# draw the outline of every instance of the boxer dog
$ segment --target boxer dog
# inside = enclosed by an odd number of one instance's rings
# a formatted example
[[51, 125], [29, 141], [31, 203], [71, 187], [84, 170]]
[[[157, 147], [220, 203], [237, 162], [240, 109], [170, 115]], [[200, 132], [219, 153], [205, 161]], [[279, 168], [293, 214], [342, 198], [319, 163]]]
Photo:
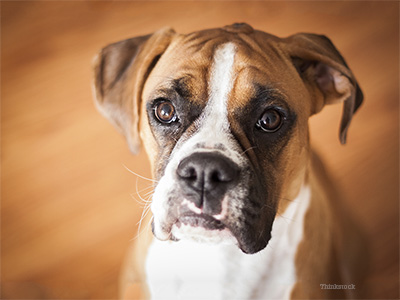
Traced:
[[343, 103], [343, 113], [339, 133], [341, 144], [345, 143], [350, 121], [362, 102], [363, 95], [351, 70], [330, 40], [324, 36], [304, 33], [282, 38], [256, 30], [246, 24], [235, 24], [221, 28], [180, 35], [171, 29], [162, 29], [152, 34], [133, 38], [108, 45], [96, 56], [94, 66], [94, 88], [97, 107], [126, 138], [132, 152], [136, 154], [142, 142], [149, 157], [155, 184], [151, 203], [153, 239], [148, 243], [139, 240], [131, 263], [137, 271], [128, 271], [123, 287], [124, 293], [132, 282], [147, 283], [146, 294], [153, 299], [257, 299], [338, 298], [353, 297], [358, 290], [363, 263], [358, 247], [361, 243], [361, 238], [326, 176], [322, 164], [310, 147], [308, 119], [328, 104]]

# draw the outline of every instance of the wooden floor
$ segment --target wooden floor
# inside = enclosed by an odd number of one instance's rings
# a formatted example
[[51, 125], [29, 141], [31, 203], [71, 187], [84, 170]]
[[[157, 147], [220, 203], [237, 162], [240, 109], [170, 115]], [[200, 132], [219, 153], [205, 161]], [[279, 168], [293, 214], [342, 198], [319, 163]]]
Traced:
[[1, 1], [1, 10], [1, 270], [2, 299], [112, 299], [116, 297], [119, 268], [130, 240], [135, 237], [141, 212], [137, 191], [145, 194], [150, 183], [131, 174], [126, 167], [146, 177], [150, 175], [146, 155], [131, 156], [124, 141], [94, 108], [91, 92], [91, 59], [98, 49], [108, 43], [133, 36], [149, 33], [167, 25], [185, 33], [195, 30], [220, 26], [236, 22], [248, 22], [254, 27], [282, 37], [300, 31], [322, 33], [330, 37], [341, 51], [356, 75], [365, 94], [365, 102], [353, 121], [346, 146], [341, 146], [337, 137], [341, 106], [327, 107], [322, 113], [311, 120], [313, 144], [322, 154], [336, 181], [348, 198], [348, 205], [367, 233], [372, 253], [369, 277], [370, 298], [394, 299], [399, 297], [399, 2], [170, 2], [89, 2], [69, 1], [11, 2]]

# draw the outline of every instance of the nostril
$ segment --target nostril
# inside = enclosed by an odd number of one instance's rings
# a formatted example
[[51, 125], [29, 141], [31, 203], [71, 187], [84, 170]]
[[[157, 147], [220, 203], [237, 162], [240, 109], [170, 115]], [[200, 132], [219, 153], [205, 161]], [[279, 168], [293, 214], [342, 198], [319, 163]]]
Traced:
[[189, 180], [194, 181], [197, 179], [197, 175], [196, 168], [192, 166], [187, 166], [189, 165], [182, 167], [178, 167], [177, 172], [178, 174], [181, 178]]
[[209, 178], [210, 178], [211, 182], [219, 183], [228, 182], [232, 180], [231, 176], [225, 172], [219, 170], [215, 170], [213, 171], [212, 171]]
[[197, 179], [197, 173], [195, 168], [193, 167], [189, 167], [187, 171], [184, 177], [187, 179], [194, 181]]
[[216, 182], [220, 182], [224, 181], [222, 180], [219, 172], [217, 171], [213, 171], [215, 172], [212, 172], [210, 177], [211, 179], [211, 181]]

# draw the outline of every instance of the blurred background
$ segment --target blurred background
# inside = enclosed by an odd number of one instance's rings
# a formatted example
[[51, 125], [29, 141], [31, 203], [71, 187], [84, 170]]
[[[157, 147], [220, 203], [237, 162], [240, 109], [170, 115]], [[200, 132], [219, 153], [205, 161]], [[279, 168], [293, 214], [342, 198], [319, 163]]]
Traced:
[[342, 107], [336, 106], [326, 107], [322, 113], [310, 120], [312, 143], [322, 156], [346, 199], [349, 208], [359, 221], [366, 233], [371, 246], [371, 267], [367, 277], [371, 299], [394, 299], [399, 297], [399, 2], [257, 2], [169, 2], [139, 2], [21, 1], [13, 2], [1, 1], [1, 299], [112, 299], [116, 297], [119, 270], [130, 241], [135, 238], [142, 208], [137, 192], [147, 193], [150, 183], [130, 173], [124, 166], [143, 176], [151, 176], [146, 156], [142, 151], [137, 157], [130, 154], [124, 140], [94, 108], [91, 91], [91, 61], [94, 54], [105, 44], [134, 36], [150, 33], [164, 26], [169, 26], [182, 33], [239, 22], [247, 22], [255, 28], [283, 37], [298, 32], [311, 32], [328, 35], [342, 53], [358, 79], [365, 96], [365, 102], [354, 118], [350, 128], [347, 145], [341, 146], [338, 139], [338, 128]]

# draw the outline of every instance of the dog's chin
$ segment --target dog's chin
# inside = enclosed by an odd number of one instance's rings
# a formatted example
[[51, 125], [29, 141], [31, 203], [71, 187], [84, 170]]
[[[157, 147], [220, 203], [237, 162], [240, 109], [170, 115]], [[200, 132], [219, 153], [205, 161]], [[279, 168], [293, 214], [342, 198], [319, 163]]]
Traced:
[[189, 213], [190, 214], [185, 214], [179, 217], [173, 225], [171, 229], [171, 239], [176, 241], [183, 240], [189, 240], [206, 243], [213, 244], [218, 244], [222, 243], [227, 244], [236, 244], [236, 240], [229, 229], [220, 221], [208, 215]]
[[164, 232], [160, 235], [153, 227], [153, 232], [156, 238], [161, 240], [180, 241], [193, 241], [203, 243], [212, 244], [235, 245], [243, 252], [247, 254], [253, 254], [258, 252], [265, 248], [271, 236], [269, 235], [264, 237], [260, 240], [253, 236], [249, 236], [244, 232], [226, 224], [209, 216], [200, 215], [196, 215], [185, 215], [178, 218], [169, 226], [163, 228], [169, 228], [168, 232]]
[[176, 241], [185, 240], [193, 241], [202, 243], [215, 244], [238, 244], [235, 238], [227, 228], [221, 229], [208, 229], [204, 227], [200, 226], [195, 226], [183, 224], [178, 225], [173, 225], [171, 232], [171, 239]]

